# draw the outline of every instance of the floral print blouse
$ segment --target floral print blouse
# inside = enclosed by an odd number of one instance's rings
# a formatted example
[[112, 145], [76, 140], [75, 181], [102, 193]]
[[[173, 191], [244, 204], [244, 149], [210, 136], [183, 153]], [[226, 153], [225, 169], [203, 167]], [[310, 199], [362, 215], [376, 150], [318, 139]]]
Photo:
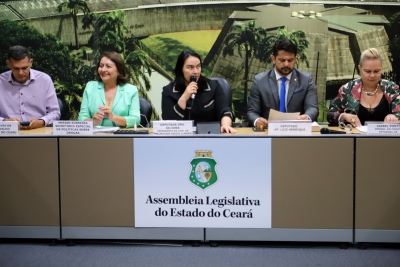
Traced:
[[[361, 78], [349, 82], [344, 85], [339, 89], [337, 97], [336, 97], [331, 101], [329, 111], [327, 115], [328, 122], [332, 124], [337, 125], [340, 114], [346, 111], [346, 113], [358, 114], [362, 89], [362, 82]], [[400, 93], [399, 86], [393, 82], [383, 79], [380, 82], [384, 97], [388, 102], [391, 109], [391, 113], [400, 119]]]

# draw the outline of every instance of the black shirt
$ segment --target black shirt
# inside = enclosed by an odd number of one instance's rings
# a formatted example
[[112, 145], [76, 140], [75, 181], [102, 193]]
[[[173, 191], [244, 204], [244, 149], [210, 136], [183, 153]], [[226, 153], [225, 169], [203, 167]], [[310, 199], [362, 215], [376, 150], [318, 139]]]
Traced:
[[364, 125], [366, 121], [384, 121], [385, 117], [392, 112], [390, 112], [389, 104], [383, 94], [382, 97], [377, 107], [371, 109], [367, 108], [360, 104], [358, 116], [362, 125]]

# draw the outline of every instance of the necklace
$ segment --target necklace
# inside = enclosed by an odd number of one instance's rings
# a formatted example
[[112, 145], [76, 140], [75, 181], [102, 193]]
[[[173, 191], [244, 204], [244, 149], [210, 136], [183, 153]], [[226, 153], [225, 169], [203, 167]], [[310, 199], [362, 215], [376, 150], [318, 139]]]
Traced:
[[111, 107], [110, 103], [111, 105], [113, 101], [113, 100], [114, 99], [106, 99], [106, 103], [108, 107]]
[[364, 93], [365, 94], [368, 96], [372, 96], [376, 94], [378, 90], [379, 86], [379, 83], [378, 83], [376, 88], [373, 92], [369, 92], [365, 91], [363, 84], [362, 86], [362, 90]]
[[374, 98], [371, 104], [369, 103], [368, 102], [365, 96], [364, 95], [364, 99], [365, 103], [369, 106], [366, 108], [368, 111], [368, 112], [373, 113], [375, 110], [375, 106], [374, 108], [370, 107], [375, 103], [376, 97], [375, 93], [377, 92], [375, 92], [373, 93], [374, 97]]
[[109, 89], [106, 90], [105, 88], [105, 99], [108, 107], [110, 107], [110, 105], [113, 101], [116, 94], [116, 91], [117, 87]]

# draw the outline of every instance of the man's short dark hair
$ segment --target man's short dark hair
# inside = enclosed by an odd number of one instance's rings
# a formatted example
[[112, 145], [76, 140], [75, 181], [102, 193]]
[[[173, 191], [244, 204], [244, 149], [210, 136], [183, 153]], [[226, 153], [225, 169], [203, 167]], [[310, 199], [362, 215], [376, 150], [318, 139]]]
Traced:
[[28, 57], [28, 61], [29, 59], [30, 61], [31, 57], [29, 50], [25, 47], [18, 45], [10, 47], [10, 48], [8, 52], [8, 60], [12, 59], [18, 61], [23, 59], [26, 57]]
[[288, 39], [284, 38], [276, 41], [273, 47], [273, 54], [275, 57], [277, 56], [279, 51], [282, 50], [287, 51], [285, 52], [293, 53], [296, 57], [297, 53], [297, 46], [291, 41]]

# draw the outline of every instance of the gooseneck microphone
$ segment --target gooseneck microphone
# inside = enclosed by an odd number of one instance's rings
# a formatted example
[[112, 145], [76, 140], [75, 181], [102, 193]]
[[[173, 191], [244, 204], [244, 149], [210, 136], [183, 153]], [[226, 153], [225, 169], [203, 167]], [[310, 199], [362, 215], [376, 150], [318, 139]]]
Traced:
[[341, 131], [333, 130], [326, 128], [322, 128], [320, 131], [321, 134], [346, 134], [346, 132]]
[[[196, 76], [191, 76], [190, 78], [190, 82], [196, 82], [196, 78], [197, 80]], [[191, 98], [194, 99], [195, 99], [195, 94], [192, 94]]]

